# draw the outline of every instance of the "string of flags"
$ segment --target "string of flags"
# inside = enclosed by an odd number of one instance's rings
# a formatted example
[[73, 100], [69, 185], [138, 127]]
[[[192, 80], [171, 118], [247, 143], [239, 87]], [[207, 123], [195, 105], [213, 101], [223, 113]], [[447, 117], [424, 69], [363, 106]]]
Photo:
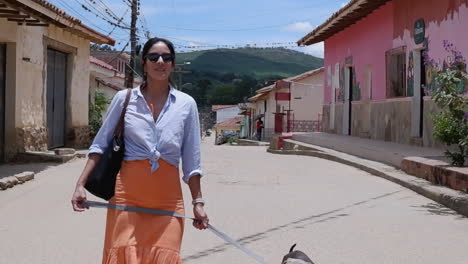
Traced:
[[272, 42], [270, 43], [262, 43], [244, 44], [240, 44], [218, 45], [189, 45], [175, 44], [175, 45], [179, 50], [179, 52], [184, 52], [179, 49], [186, 49], [190, 51], [214, 48], [221, 49], [225, 49], [248, 48], [297, 48], [299, 47], [296, 42]]

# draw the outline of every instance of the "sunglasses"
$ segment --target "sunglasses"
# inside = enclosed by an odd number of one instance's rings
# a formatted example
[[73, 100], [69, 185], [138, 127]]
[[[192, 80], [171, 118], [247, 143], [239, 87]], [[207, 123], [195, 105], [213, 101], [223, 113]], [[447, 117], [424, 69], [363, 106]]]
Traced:
[[148, 55], [147, 53], [146, 59], [147, 59], [152, 62], [156, 62], [159, 60], [160, 56], [164, 62], [168, 62], [173, 61], [174, 57], [172, 54], [168, 53], [159, 54], [157, 53], [149, 53]]

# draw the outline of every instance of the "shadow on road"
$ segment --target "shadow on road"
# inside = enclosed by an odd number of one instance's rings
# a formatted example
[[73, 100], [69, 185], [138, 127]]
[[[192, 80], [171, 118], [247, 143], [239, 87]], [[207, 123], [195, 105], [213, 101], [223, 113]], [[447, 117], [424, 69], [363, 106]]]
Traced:
[[[237, 240], [242, 245], [247, 245], [253, 242], [261, 240], [265, 238], [273, 232], [284, 231], [289, 228], [292, 229], [301, 229], [314, 224], [327, 222], [333, 220], [344, 217], [348, 216], [350, 215], [342, 213], [340, 214], [336, 214], [342, 211], [350, 208], [366, 204], [367, 203], [394, 195], [402, 191], [398, 191], [392, 192], [381, 195], [359, 202], [343, 207], [336, 209], [320, 214], [314, 215], [304, 218], [279, 226], [248, 236], [245, 236]], [[227, 250], [229, 245], [228, 243], [225, 243], [214, 247], [191, 255], [184, 258], [183, 261], [187, 261], [200, 259], [207, 256]]]
[[413, 206], [411, 207], [420, 209], [417, 211], [426, 211], [428, 214], [442, 216], [457, 216], [457, 219], [463, 219], [467, 218], [459, 214], [451, 209], [446, 207], [443, 205], [436, 203], [432, 202], [425, 205], [417, 206]]
[[37, 174], [38, 173], [52, 167], [54, 167], [63, 164], [61, 163], [53, 163], [50, 162], [46, 163], [15, 163], [1, 164], [0, 167], [0, 179], [6, 177], [21, 173], [27, 171], [31, 171]]

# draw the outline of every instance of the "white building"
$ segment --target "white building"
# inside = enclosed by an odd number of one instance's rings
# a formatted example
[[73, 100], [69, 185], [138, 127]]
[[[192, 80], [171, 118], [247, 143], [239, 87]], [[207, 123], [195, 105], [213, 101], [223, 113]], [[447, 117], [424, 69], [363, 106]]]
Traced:
[[216, 123], [219, 123], [239, 116], [240, 109], [239, 109], [238, 105], [213, 105], [212, 107], [212, 111], [216, 113]]
[[320, 131], [320, 123], [322, 111], [323, 99], [323, 84], [324, 68], [319, 68], [302, 74], [278, 81], [274, 84], [263, 88], [256, 91], [257, 94], [248, 100], [255, 105], [251, 112], [252, 118], [251, 131], [255, 131], [255, 122], [260, 116], [264, 123], [263, 138], [268, 140], [275, 134], [280, 134], [284, 132], [307, 132]]

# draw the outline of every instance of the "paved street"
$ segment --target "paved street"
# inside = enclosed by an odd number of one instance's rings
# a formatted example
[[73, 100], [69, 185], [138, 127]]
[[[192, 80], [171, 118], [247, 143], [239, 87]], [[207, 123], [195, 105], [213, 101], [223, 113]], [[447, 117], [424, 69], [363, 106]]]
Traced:
[[[264, 147], [213, 146], [211, 138], [206, 138], [203, 147], [203, 163], [206, 176], [203, 181], [208, 213], [212, 224], [237, 239], [271, 263], [279, 263], [292, 244], [297, 243], [297, 248], [306, 252], [318, 264], [354, 263], [359, 264], [391, 263], [438, 264], [442, 263], [459, 264], [468, 263], [468, 220], [437, 204], [400, 186], [351, 167], [318, 158], [299, 156], [281, 156], [267, 153]], [[71, 211], [70, 200], [75, 181], [86, 161], [81, 159], [38, 173], [34, 181], [0, 193], [0, 263], [48, 263], [100, 263], [105, 220], [105, 211], [101, 209], [92, 209], [80, 215]], [[194, 230], [187, 222], [182, 254], [185, 264], [226, 264], [255, 263], [238, 250], [227, 245], [208, 231]], [[185, 186], [186, 204], [189, 209], [189, 190]]]

